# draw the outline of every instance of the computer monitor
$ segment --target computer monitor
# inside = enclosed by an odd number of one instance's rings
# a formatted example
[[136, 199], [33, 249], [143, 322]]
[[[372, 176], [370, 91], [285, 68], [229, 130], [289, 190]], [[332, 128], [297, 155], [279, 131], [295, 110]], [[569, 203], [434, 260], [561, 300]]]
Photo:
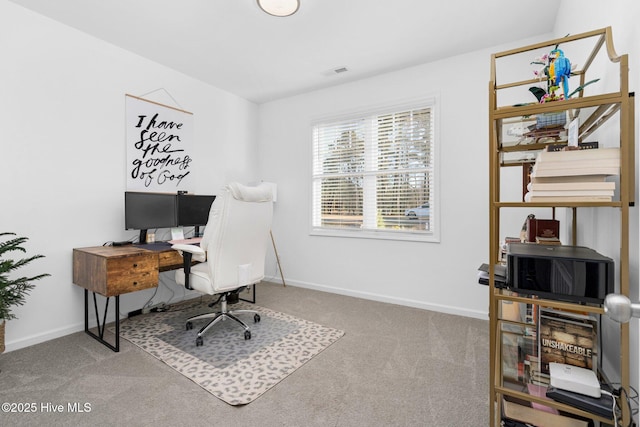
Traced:
[[216, 196], [211, 195], [178, 194], [177, 199], [177, 220], [178, 226], [196, 226], [196, 235], [199, 234], [199, 227], [207, 224], [208, 219], [211, 206]]
[[127, 191], [125, 194], [125, 229], [140, 229], [140, 243], [146, 243], [147, 229], [178, 227], [177, 214], [177, 203], [176, 194], [170, 193], [135, 192]]

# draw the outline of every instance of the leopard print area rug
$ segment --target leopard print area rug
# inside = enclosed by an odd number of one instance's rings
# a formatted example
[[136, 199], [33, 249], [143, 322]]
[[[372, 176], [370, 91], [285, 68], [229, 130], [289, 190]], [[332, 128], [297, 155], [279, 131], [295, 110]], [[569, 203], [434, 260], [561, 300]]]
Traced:
[[151, 313], [129, 319], [121, 324], [121, 337], [136, 345], [193, 381], [220, 399], [231, 405], [243, 405], [251, 402], [320, 353], [344, 335], [343, 331], [326, 327], [282, 313], [243, 302], [228, 306], [231, 310], [248, 309], [257, 311], [260, 315], [260, 322], [254, 323], [252, 314], [237, 314], [251, 328], [251, 339], [245, 341], [243, 327], [231, 320], [219, 322], [203, 335], [204, 341], [203, 346], [196, 346], [196, 335], [209, 319], [193, 321], [193, 329], [186, 331], [185, 322], [189, 316], [216, 310], [217, 306], [210, 309], [204, 302], [188, 302], [173, 306], [170, 311]]

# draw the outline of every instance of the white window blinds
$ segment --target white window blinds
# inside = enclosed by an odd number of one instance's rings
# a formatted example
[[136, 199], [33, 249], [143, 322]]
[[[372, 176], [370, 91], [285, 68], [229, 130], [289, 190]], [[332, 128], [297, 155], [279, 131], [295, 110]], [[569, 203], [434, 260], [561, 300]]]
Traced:
[[379, 231], [428, 233], [433, 231], [434, 185], [434, 137], [433, 102], [416, 108], [409, 108], [382, 114], [376, 114], [318, 124], [313, 127], [313, 228], [318, 229], [373, 230]]

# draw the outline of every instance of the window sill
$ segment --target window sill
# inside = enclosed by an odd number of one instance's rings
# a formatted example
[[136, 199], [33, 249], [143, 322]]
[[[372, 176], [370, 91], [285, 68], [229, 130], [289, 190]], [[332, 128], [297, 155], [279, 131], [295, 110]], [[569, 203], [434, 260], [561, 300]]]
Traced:
[[440, 239], [437, 233], [431, 232], [418, 233], [412, 232], [396, 232], [379, 230], [355, 230], [339, 229], [317, 228], [312, 228], [309, 235], [314, 236], [334, 237], [351, 238], [374, 239], [383, 240], [412, 241], [434, 243], [439, 243]]

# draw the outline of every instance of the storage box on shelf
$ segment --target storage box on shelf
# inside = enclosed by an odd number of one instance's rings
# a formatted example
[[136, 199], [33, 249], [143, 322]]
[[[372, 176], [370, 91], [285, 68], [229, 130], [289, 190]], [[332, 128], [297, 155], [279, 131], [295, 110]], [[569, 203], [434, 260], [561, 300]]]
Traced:
[[[500, 235], [512, 235], [515, 230], [500, 230], [500, 220], [504, 210], [514, 208], [549, 208], [554, 220], [557, 207], [570, 209], [572, 218], [568, 231], [572, 246], [577, 244], [578, 207], [615, 208], [620, 216], [620, 250], [616, 267], [619, 293], [629, 295], [629, 209], [634, 192], [634, 126], [633, 95], [628, 92], [628, 56], [615, 53], [610, 27], [497, 53], [492, 55], [489, 91], [490, 187], [489, 287], [490, 295], [490, 426], [498, 426], [507, 406], [513, 406], [513, 402], [524, 403], [528, 416], [536, 417], [536, 409], [546, 413], [559, 411], [568, 416], [573, 415], [612, 424], [612, 418], [594, 414], [575, 407], [549, 399], [524, 384], [541, 385], [529, 379], [537, 374], [538, 356], [534, 353], [525, 358], [513, 352], [517, 343], [533, 342], [531, 335], [537, 334], [536, 313], [541, 309], [576, 311], [597, 317], [604, 313], [601, 304], [568, 302], [557, 299], [518, 295], [496, 284], [496, 267], [500, 262]], [[627, 324], [620, 324], [619, 372], [615, 373], [625, 390], [629, 391], [629, 332]], [[515, 186], [513, 178], [502, 182], [502, 173], [507, 167], [522, 167], [522, 200], [501, 200], [501, 186]], [[552, 162], [565, 157], [587, 157], [602, 164], [602, 173], [595, 174], [576, 163], [571, 164], [534, 166], [542, 154], [543, 160]], [[545, 54], [557, 55], [559, 47], [576, 66], [562, 75], [555, 75]], [[523, 65], [529, 65], [536, 56], [542, 57], [541, 79], [523, 74]], [[558, 151], [570, 144], [594, 153], [555, 155], [546, 151]], [[531, 313], [534, 324], [513, 316], [514, 306]], [[621, 405], [623, 425], [627, 424], [631, 416], [626, 405]], [[601, 142], [593, 138], [604, 125], [608, 126], [606, 136]], [[525, 203], [523, 195], [534, 188], [532, 201]], [[614, 152], [616, 160], [599, 160]], [[551, 102], [535, 102], [532, 94], [540, 98]], [[533, 177], [534, 187], [528, 182]]]

